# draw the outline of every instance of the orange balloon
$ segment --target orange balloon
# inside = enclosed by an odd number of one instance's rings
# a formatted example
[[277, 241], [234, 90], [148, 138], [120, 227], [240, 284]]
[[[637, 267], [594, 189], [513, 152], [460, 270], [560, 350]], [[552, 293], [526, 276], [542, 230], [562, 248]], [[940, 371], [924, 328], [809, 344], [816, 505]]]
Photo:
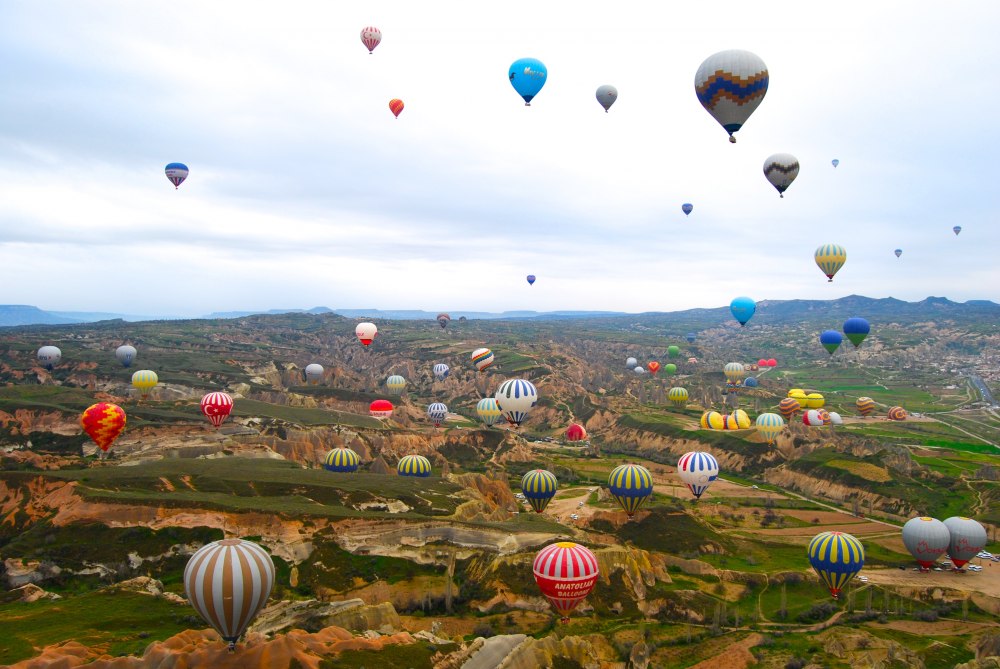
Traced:
[[102, 402], [89, 406], [81, 416], [80, 422], [83, 429], [103, 451], [107, 452], [126, 426], [126, 415], [123, 409], [116, 404]]
[[404, 104], [402, 100], [393, 98], [389, 103], [389, 108], [396, 118], [397, 118], [404, 108]]
[[659, 371], [660, 367], [660, 363], [657, 361], [650, 361], [647, 365], [647, 370], [655, 376], [658, 371]]

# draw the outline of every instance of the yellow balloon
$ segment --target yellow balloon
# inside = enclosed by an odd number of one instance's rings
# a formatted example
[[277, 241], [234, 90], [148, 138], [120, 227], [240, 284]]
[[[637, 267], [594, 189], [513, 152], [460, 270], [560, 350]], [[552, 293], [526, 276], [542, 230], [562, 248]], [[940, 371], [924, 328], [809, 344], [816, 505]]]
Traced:
[[751, 426], [751, 421], [747, 413], [743, 410], [737, 408], [730, 416], [729, 429], [749, 429]]
[[716, 430], [724, 430], [726, 426], [723, 415], [718, 412], [713, 411], [708, 414], [707, 420], [711, 429]]
[[835, 244], [825, 244], [816, 249], [814, 256], [816, 264], [827, 277], [832, 283], [833, 277], [846, 262], [847, 256], [846, 251], [842, 246]]
[[146, 397], [151, 389], [155, 387], [158, 383], [158, 378], [156, 372], [149, 370], [137, 370], [132, 377], [132, 385], [140, 391], [142, 397]]
[[818, 409], [824, 406], [825, 402], [825, 399], [823, 395], [819, 393], [810, 393], [806, 399], [807, 407], [811, 409]]

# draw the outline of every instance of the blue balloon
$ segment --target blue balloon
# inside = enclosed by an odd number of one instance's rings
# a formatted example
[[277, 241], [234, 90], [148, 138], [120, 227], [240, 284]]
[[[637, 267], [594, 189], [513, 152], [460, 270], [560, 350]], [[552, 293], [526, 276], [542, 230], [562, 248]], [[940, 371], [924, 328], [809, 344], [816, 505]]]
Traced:
[[730, 308], [733, 316], [743, 327], [753, 316], [756, 309], [756, 304], [754, 300], [748, 297], [742, 296], [734, 299], [731, 303]]
[[753, 388], [758, 387], [759, 383], [756, 377], [747, 377], [743, 382], [743, 387]]
[[682, 211], [686, 214], [684, 215], [689, 215], [693, 210], [693, 205], [689, 203], [686, 203], [682, 205]]
[[843, 337], [840, 332], [833, 330], [828, 330], [821, 333], [820, 338], [821, 343], [831, 355], [837, 350], [843, 341]]
[[523, 58], [515, 61], [510, 67], [508, 75], [511, 83], [515, 90], [525, 101], [526, 106], [530, 106], [530, 103], [543, 87], [547, 78], [547, 69], [541, 61], [533, 58]]
[[858, 317], [853, 317], [846, 320], [843, 325], [843, 332], [856, 348], [860, 345], [870, 332], [871, 328], [869, 323], [866, 319]]
[[686, 338], [689, 343], [693, 343], [695, 341], [696, 337], [696, 333], [692, 332], [689, 332], [686, 336]]
[[527, 275], [527, 282], [532, 286], [536, 279], [535, 275]]

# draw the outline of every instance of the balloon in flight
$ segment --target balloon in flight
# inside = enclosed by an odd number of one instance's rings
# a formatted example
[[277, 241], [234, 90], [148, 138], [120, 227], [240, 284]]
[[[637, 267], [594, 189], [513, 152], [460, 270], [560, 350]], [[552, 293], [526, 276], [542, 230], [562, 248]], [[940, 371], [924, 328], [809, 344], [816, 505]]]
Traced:
[[329, 450], [325, 457], [322, 465], [325, 470], [337, 473], [352, 473], [358, 470], [360, 465], [360, 456], [350, 448], [340, 447]]
[[441, 328], [445, 329], [449, 323], [451, 319], [450, 315], [446, 313], [441, 313], [437, 315], [437, 321]]
[[388, 105], [390, 110], [394, 115], [397, 120], [404, 107], [403, 101], [397, 98], [394, 98], [390, 100]]
[[390, 393], [394, 395], [400, 395], [406, 386], [406, 381], [404, 377], [400, 375], [391, 375], [386, 380], [386, 386]]
[[902, 249], [898, 249], [897, 247], [894, 252], [895, 255], [898, 259], [902, 254]]
[[533, 285], [536, 280], [536, 279], [535, 275], [527, 275], [526, 279], [529, 284], [529, 285]]
[[732, 300], [730, 307], [731, 312], [734, 318], [743, 326], [752, 318], [756, 310], [756, 302], [752, 299], [745, 296], [741, 296]]
[[547, 79], [547, 69], [541, 61], [533, 58], [522, 58], [513, 62], [509, 68], [508, 76], [511, 84], [515, 90], [525, 101], [525, 106], [530, 106], [531, 102], [543, 87]]
[[842, 246], [835, 244], [825, 244], [817, 248], [814, 254], [814, 258], [817, 265], [828, 278], [828, 282], [832, 282], [834, 276], [843, 266], [846, 262], [847, 256], [846, 251]]
[[355, 333], [360, 342], [365, 346], [369, 346], [377, 335], [378, 330], [375, 324], [368, 322], [362, 322], [357, 325]]
[[637, 358], [630, 357], [626, 360], [625, 364], [628, 369], [634, 369], [638, 364]]
[[183, 163], [176, 162], [167, 164], [165, 168], [165, 174], [169, 181], [175, 186], [175, 191], [185, 181], [189, 174], [189, 168]]
[[370, 55], [379, 44], [382, 38], [382, 32], [376, 27], [370, 26], [365, 28], [360, 32], [361, 40], [365, 47], [368, 48]]
[[853, 317], [846, 320], [843, 325], [843, 332], [851, 342], [855, 348], [859, 347], [870, 332], [871, 328], [869, 323], [866, 319], [858, 317]]
[[596, 97], [598, 101], [607, 113], [618, 97], [618, 91], [613, 85], [602, 85], [596, 89]]
[[839, 331], [832, 330], [828, 330], [821, 333], [820, 338], [820, 342], [827, 351], [831, 355], [837, 350], [843, 341], [843, 337]]
[[58, 347], [47, 345], [39, 348], [37, 352], [37, 360], [44, 366], [46, 370], [52, 371], [56, 365], [58, 365], [61, 360], [61, 351]]
[[819, 533], [810, 542], [807, 548], [807, 556], [811, 565], [829, 589], [835, 599], [839, 599], [839, 593], [845, 586], [864, 566], [864, 548], [860, 541], [852, 535], [836, 531]]
[[630, 464], [624, 464], [615, 468], [609, 476], [608, 487], [611, 495], [627, 514], [630, 519], [644, 502], [652, 496], [653, 490], [653, 484], [652, 477], [648, 469], [640, 465]]
[[699, 451], [685, 453], [678, 461], [677, 470], [678, 475], [697, 500], [717, 478], [719, 473], [719, 465], [717, 459], [710, 453]]
[[471, 359], [478, 372], [482, 372], [494, 363], [494, 354], [489, 348], [480, 348], [473, 351], [471, 355]]
[[488, 397], [480, 400], [477, 404], [476, 411], [478, 416], [486, 426], [493, 426], [502, 416], [502, 412], [494, 398]]
[[684, 203], [681, 208], [682, 208], [683, 213], [686, 215], [690, 215], [690, 214], [693, 210], [693, 204], [688, 203]]
[[117, 348], [115, 354], [116, 358], [122, 366], [127, 368], [130, 367], [137, 354], [136, 349], [130, 345], [122, 345]]
[[448, 365], [443, 363], [438, 363], [433, 366], [432, 371], [435, 378], [440, 381], [445, 379], [450, 373], [450, 369]]
[[83, 430], [103, 452], [107, 452], [125, 428], [126, 422], [126, 415], [123, 409], [114, 403], [99, 402], [90, 406], [81, 414], [80, 423]]
[[306, 366], [305, 371], [305, 376], [307, 383], [316, 384], [322, 380], [325, 370], [323, 366], [317, 363], [313, 363]]
[[394, 407], [390, 401], [382, 399], [379, 399], [372, 402], [369, 409], [370, 415], [378, 419], [391, 417]]
[[131, 382], [134, 387], [139, 390], [142, 398], [146, 398], [151, 390], [158, 384], [158, 376], [153, 370], [139, 370], [133, 373]]
[[428, 418], [434, 423], [435, 427], [440, 427], [441, 423], [445, 421], [447, 416], [448, 410], [447, 406], [443, 403], [435, 402], [428, 405], [427, 410]]
[[504, 417], [508, 422], [516, 428], [525, 420], [533, 407], [538, 403], [538, 391], [531, 382], [521, 379], [511, 379], [504, 382], [495, 393], [495, 399]]
[[651, 374], [656, 375], [660, 368], [660, 364], [657, 360], [648, 362], [646, 367]]
[[558, 484], [556, 476], [547, 470], [535, 469], [526, 473], [521, 480], [521, 491], [525, 498], [536, 513], [542, 513], [557, 492]]
[[234, 403], [232, 398], [227, 393], [216, 391], [204, 395], [200, 402], [200, 410], [216, 428], [220, 427], [232, 411]]
[[565, 437], [567, 441], [572, 442], [581, 441], [587, 439], [587, 433], [584, 427], [577, 423], [572, 423], [567, 429], [565, 433]]
[[676, 407], [683, 408], [686, 404], [689, 397], [688, 391], [682, 387], [674, 387], [669, 389], [668, 394], [668, 400], [672, 402]]
[[838, 167], [839, 163], [840, 163], [839, 159], [833, 159], [831, 162], [834, 168]]
[[701, 64], [695, 75], [695, 89], [698, 100], [709, 113], [728, 132], [730, 142], [735, 143], [734, 133], [738, 131], [760, 104], [767, 91], [769, 79], [768, 70], [763, 60], [751, 52], [739, 50], [727, 50], [712, 55]]
[[782, 417], [774, 413], [762, 413], [757, 418], [755, 422], [755, 426], [758, 433], [762, 435], [768, 444], [773, 444], [776, 438], [785, 427], [785, 422]]
[[680, 354], [680, 348], [675, 345], [669, 345], [667, 351], [669, 358], [677, 358]]
[[669, 363], [663, 367], [664, 371], [669, 375], [674, 375], [677, 371], [677, 365], [673, 363]]
[[955, 225], [952, 229], [955, 235], [957, 236], [962, 230], [962, 226]]
[[431, 462], [424, 456], [411, 454], [402, 457], [397, 465], [397, 475], [407, 477], [429, 477], [432, 472]]
[[778, 153], [770, 156], [764, 161], [763, 171], [767, 180], [779, 193], [782, 198], [784, 193], [796, 178], [799, 172], [799, 163], [796, 157], [787, 153]]

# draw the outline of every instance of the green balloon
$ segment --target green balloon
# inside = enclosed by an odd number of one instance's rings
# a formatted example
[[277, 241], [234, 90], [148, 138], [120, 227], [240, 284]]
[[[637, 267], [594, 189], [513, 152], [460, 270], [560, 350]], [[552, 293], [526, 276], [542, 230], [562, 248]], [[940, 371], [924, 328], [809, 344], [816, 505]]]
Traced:
[[678, 357], [680, 354], [680, 348], [675, 345], [670, 345], [667, 350], [669, 357], [674, 358]]
[[664, 370], [671, 375], [676, 374], [677, 370], [676, 364], [669, 363], [664, 366]]

